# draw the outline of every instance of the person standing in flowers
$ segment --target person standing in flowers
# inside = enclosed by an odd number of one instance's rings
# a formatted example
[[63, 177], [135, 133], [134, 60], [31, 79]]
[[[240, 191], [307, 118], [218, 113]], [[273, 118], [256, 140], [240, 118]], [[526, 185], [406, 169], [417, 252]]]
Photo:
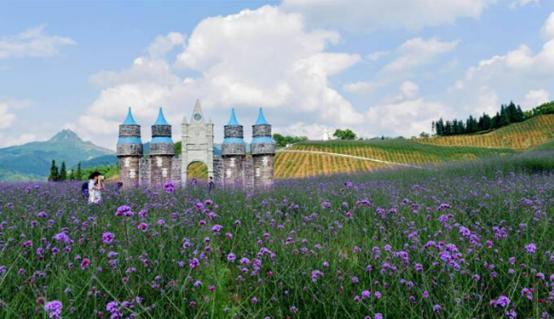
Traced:
[[99, 172], [95, 171], [89, 177], [88, 187], [89, 195], [88, 202], [91, 204], [99, 204], [102, 198], [102, 190], [104, 190], [104, 184], [103, 182], [104, 178]]
[[214, 188], [215, 188], [215, 184], [213, 180], [213, 177], [211, 176], [209, 177], [208, 188], [208, 193], [211, 193]]

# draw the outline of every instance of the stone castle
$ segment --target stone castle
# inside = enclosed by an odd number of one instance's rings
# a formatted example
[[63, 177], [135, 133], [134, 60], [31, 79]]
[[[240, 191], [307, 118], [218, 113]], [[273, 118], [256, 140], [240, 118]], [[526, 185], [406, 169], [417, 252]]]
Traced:
[[130, 107], [126, 118], [119, 128], [119, 138], [117, 144], [117, 155], [119, 159], [120, 179], [125, 189], [140, 186], [162, 186], [169, 182], [178, 185], [186, 186], [189, 167], [193, 162], [200, 162], [206, 165], [209, 177], [213, 178], [214, 182], [225, 187], [241, 187], [247, 189], [263, 189], [271, 186], [273, 182], [275, 146], [271, 133], [271, 127], [260, 108], [256, 122], [252, 127], [253, 137], [249, 153], [247, 153], [247, 145], [244, 140], [243, 126], [239, 124], [234, 109], [232, 109], [229, 121], [224, 127], [224, 139], [220, 149], [214, 144], [214, 124], [210, 121], [205, 121], [200, 102], [196, 101], [190, 122], [184, 117], [182, 124], [182, 147], [181, 154], [176, 154], [172, 136], [172, 127], [166, 120], [161, 107], [157, 120], [151, 127], [152, 135], [148, 152], [146, 145], [141, 142], [141, 127], [134, 119]]

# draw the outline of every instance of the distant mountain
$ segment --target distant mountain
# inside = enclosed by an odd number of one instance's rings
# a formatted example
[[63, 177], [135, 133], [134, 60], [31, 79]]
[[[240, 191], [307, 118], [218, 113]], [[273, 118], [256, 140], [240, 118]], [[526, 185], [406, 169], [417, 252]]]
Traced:
[[62, 130], [47, 141], [39, 142], [33, 142], [18, 146], [14, 146], [5, 148], [0, 148], [0, 180], [44, 180], [47, 178], [52, 159], [59, 165], [64, 160], [68, 168], [74, 167], [77, 163], [91, 160], [103, 156], [110, 155], [114, 155], [114, 151], [94, 145], [92, 142], [82, 140], [76, 133], [70, 130]]

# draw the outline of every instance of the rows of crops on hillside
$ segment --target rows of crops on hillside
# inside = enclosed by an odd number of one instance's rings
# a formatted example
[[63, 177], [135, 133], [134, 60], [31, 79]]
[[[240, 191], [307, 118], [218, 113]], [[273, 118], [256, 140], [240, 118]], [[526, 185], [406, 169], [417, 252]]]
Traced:
[[371, 171], [389, 166], [385, 164], [365, 160], [342, 157], [330, 155], [286, 152], [281, 152], [276, 155], [275, 162], [275, 178], [297, 178], [308, 177], [327, 174], [350, 173], [361, 171]]
[[526, 121], [504, 127], [494, 131], [483, 134], [449, 136], [435, 137], [418, 139], [418, 142], [438, 145], [451, 146], [469, 146], [489, 148], [509, 148], [517, 150], [522, 150], [531, 148], [545, 143], [554, 138], [554, 114], [547, 114], [534, 117]]
[[343, 154], [356, 156], [402, 164], [413, 164], [417, 165], [434, 164], [445, 161], [474, 159], [494, 155], [500, 155], [514, 152], [510, 150], [492, 150], [483, 148], [467, 147], [445, 147], [418, 143], [411, 140], [399, 139], [394, 140], [346, 141], [333, 141], [321, 142], [313, 141], [300, 143], [293, 146], [288, 150], [295, 150], [321, 152]]

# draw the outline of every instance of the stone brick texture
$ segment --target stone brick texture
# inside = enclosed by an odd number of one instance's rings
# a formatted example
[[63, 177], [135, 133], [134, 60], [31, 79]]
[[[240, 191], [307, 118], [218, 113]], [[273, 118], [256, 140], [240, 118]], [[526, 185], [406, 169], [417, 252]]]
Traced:
[[139, 125], [120, 125], [119, 128], [119, 136], [122, 137], [139, 137], [141, 136], [141, 132], [140, 127]]
[[243, 126], [225, 125], [224, 128], [224, 137], [227, 138], [243, 138], [244, 134], [243, 133]]
[[172, 130], [170, 125], [152, 125], [151, 130], [152, 128], [152, 136], [155, 137], [171, 137], [172, 135]]
[[272, 186], [273, 182], [274, 172], [274, 156], [270, 155], [261, 155], [257, 156], [253, 156], [253, 170], [254, 188], [257, 190], [262, 189], [266, 189]]
[[275, 154], [275, 144], [273, 143], [253, 143], [255, 144], [251, 144], [251, 149], [252, 155], [272, 154]]
[[171, 155], [171, 156], [175, 155], [175, 149], [174, 144], [162, 143], [152, 143], [154, 144], [150, 144], [150, 155]]
[[123, 184], [123, 188], [127, 189], [139, 186], [140, 171], [139, 167], [140, 157], [130, 156], [123, 157], [119, 157], [120, 176], [120, 180]]
[[245, 144], [231, 143], [229, 144], [222, 144], [222, 156], [243, 155], [247, 154], [246, 153], [246, 146]]
[[271, 125], [265, 124], [261, 124], [263, 125], [253, 125], [252, 128], [253, 137], [271, 137]]
[[117, 147], [117, 156], [139, 156], [139, 157], [143, 155], [143, 145], [141, 144], [118, 144]]

